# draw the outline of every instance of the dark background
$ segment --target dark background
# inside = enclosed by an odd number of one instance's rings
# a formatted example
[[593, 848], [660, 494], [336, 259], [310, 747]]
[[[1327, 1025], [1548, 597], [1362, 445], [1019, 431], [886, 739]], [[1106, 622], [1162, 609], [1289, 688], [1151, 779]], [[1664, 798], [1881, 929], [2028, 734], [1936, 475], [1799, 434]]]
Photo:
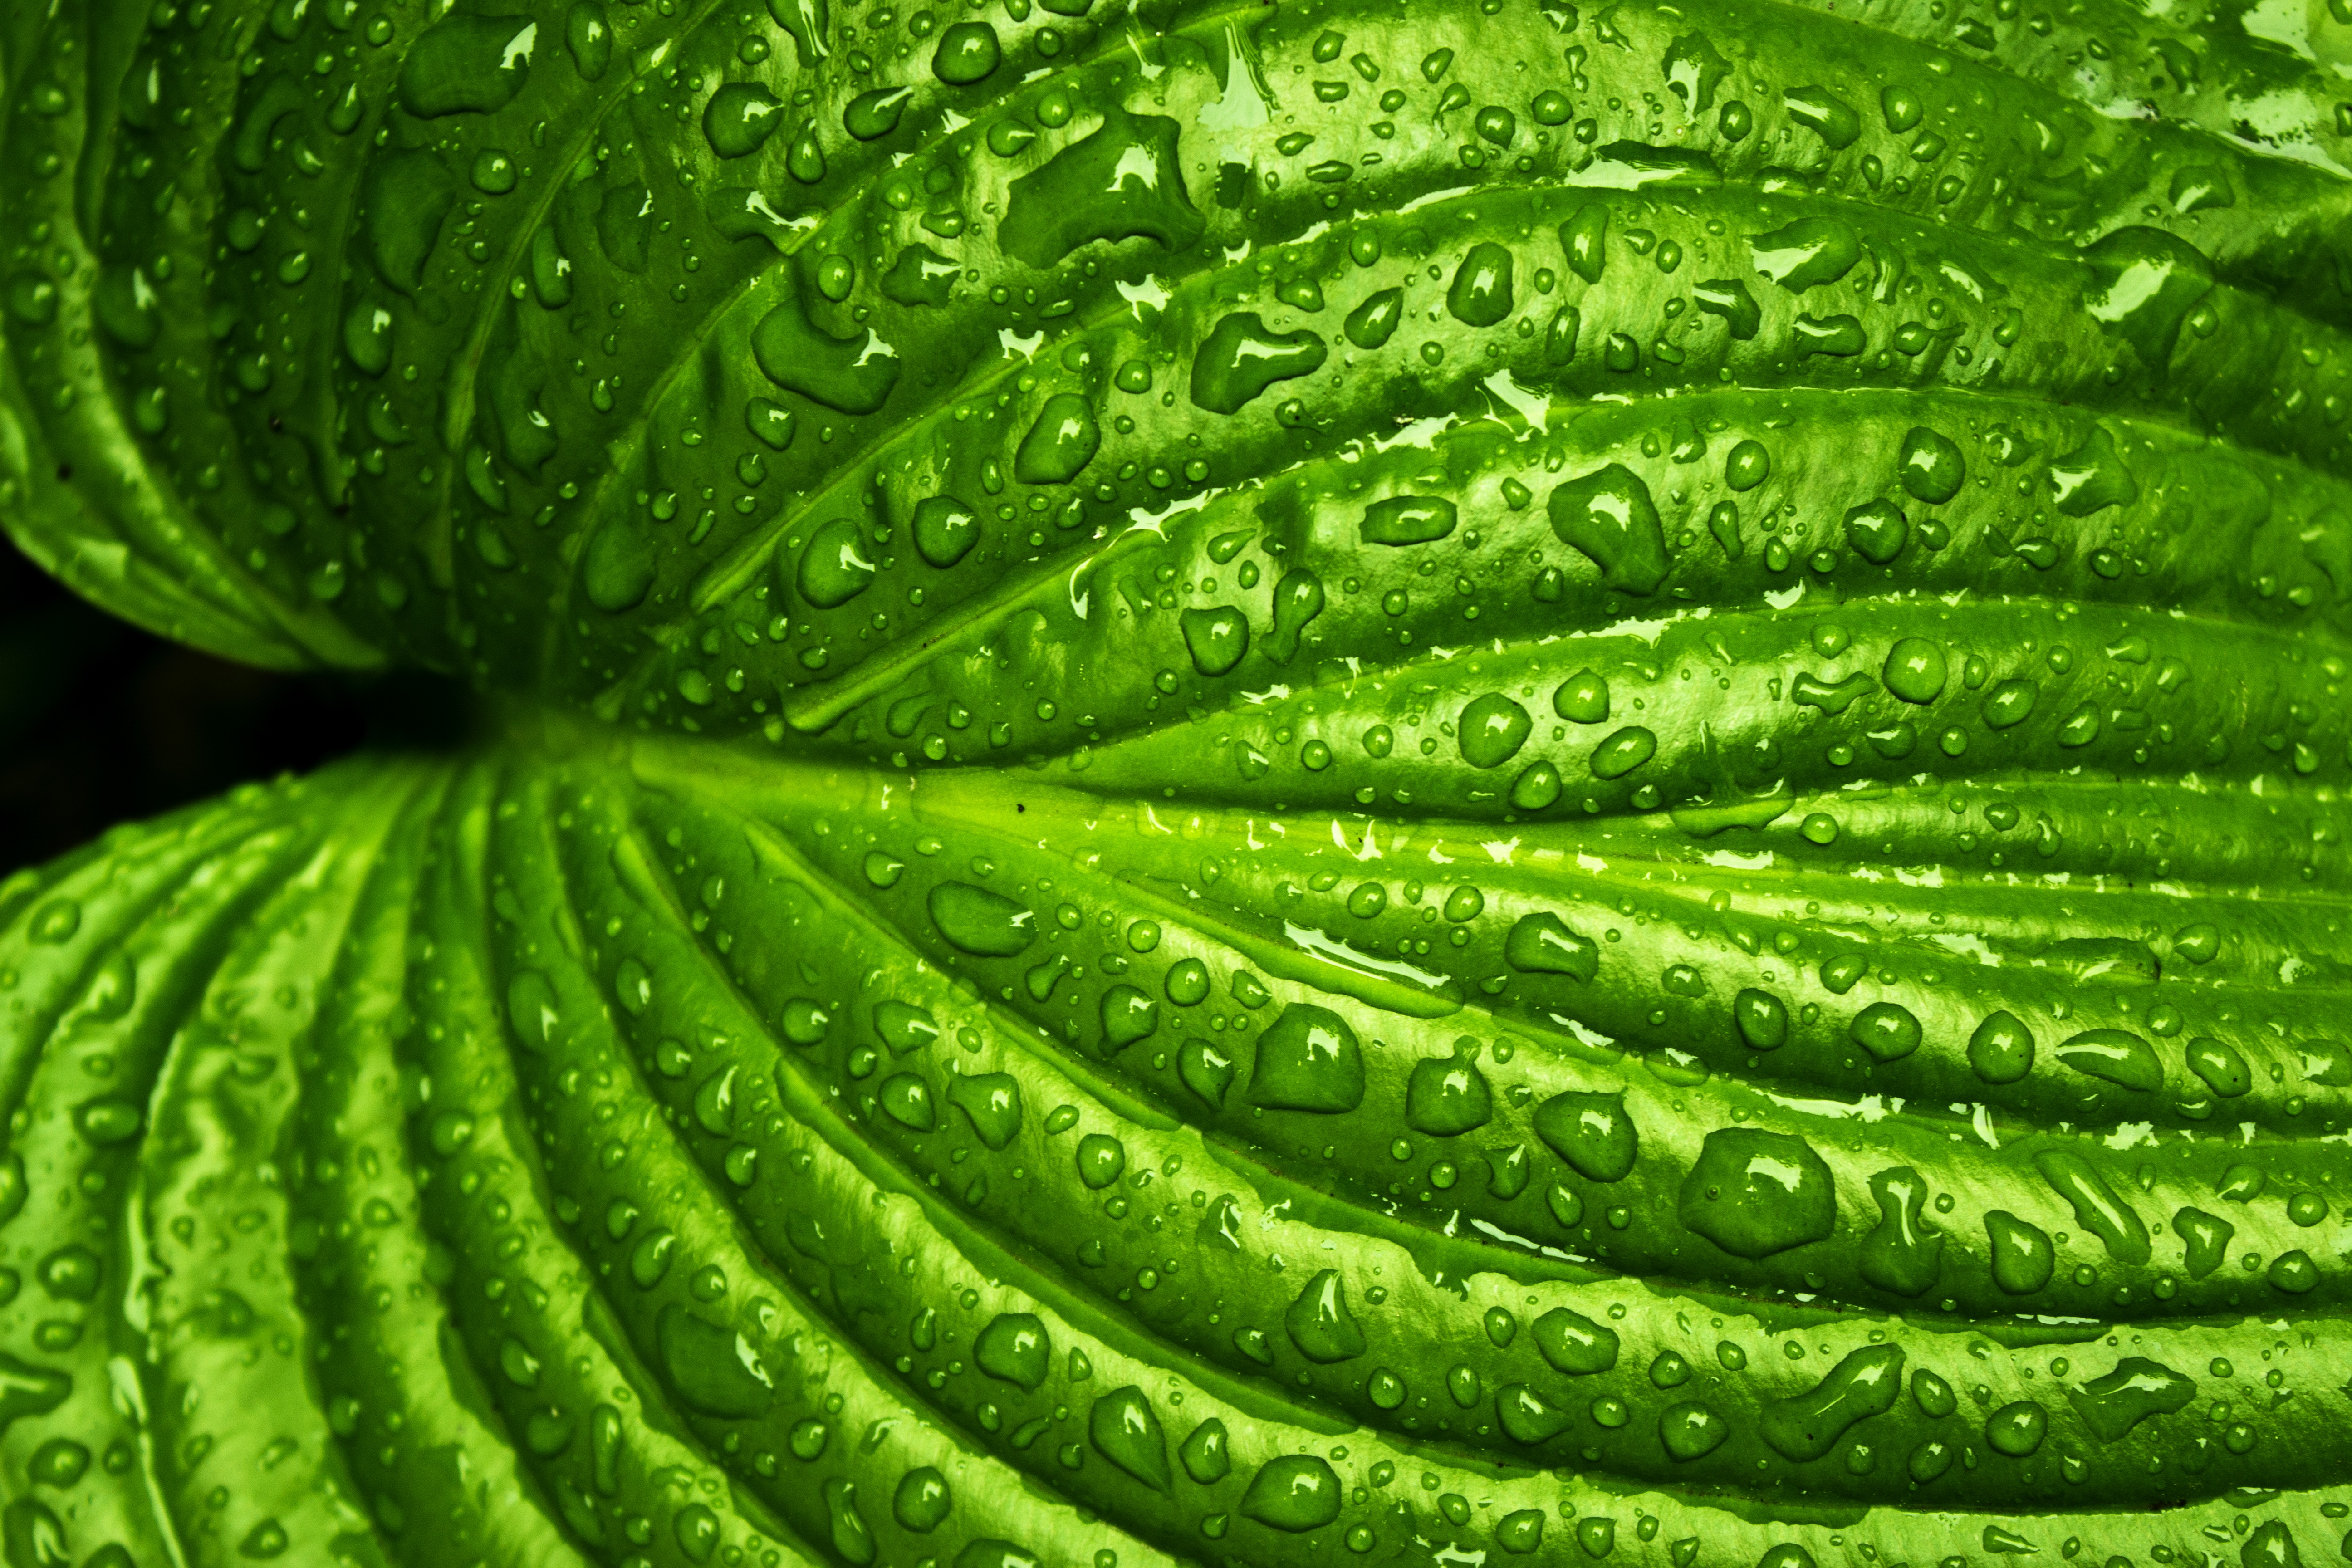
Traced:
[[55, 583], [0, 537], [0, 875], [56, 857], [120, 822], [147, 817], [218, 793], [236, 784], [311, 768], [385, 732], [386, 684], [327, 675], [287, 675], [254, 669], [169, 644], [110, 617]]

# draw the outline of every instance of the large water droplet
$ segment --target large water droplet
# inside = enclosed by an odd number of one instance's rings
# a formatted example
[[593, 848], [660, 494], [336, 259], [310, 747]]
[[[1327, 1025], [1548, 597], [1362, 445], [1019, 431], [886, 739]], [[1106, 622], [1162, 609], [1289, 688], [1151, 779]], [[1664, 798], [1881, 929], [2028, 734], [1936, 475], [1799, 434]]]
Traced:
[[1022, 1126], [1023, 1110], [1018, 1080], [1008, 1073], [955, 1076], [950, 1079], [945, 1098], [966, 1117], [983, 1143], [993, 1152], [1006, 1148]]
[[1157, 1492], [1169, 1493], [1172, 1481], [1163, 1430], [1150, 1400], [1138, 1386], [1129, 1385], [1097, 1398], [1088, 1415], [1088, 1435], [1093, 1447], [1118, 1468]]
[[1400, 547], [1434, 542], [1450, 536], [1459, 521], [1456, 505], [1446, 499], [1406, 494], [1385, 498], [1368, 505], [1359, 528], [1364, 542]]
[[1430, 1136], [1453, 1137], [1486, 1124], [1492, 1118], [1492, 1097], [1486, 1080], [1468, 1057], [1458, 1057], [1450, 1060], [1426, 1058], [1415, 1064], [1408, 1081], [1404, 1115], [1408, 1127]]
[[1473, 327], [1490, 327], [1508, 318], [1514, 305], [1514, 258], [1511, 250], [1492, 242], [1482, 242], [1473, 246], [1457, 269], [1447, 294], [1447, 309], [1458, 320]]
[[1567, 1375], [1586, 1375], [1611, 1371], [1619, 1357], [1620, 1341], [1616, 1331], [1563, 1306], [1547, 1310], [1531, 1324], [1531, 1335], [1543, 1359], [1557, 1371]]
[[1246, 652], [1249, 640], [1248, 622], [1241, 610], [1229, 606], [1189, 608], [1181, 614], [1178, 625], [1194, 668], [1202, 675], [1213, 678], [1227, 674], [1237, 666]]
[[1886, 1062], [1907, 1057], [1918, 1047], [1923, 1037], [1922, 1027], [1914, 1015], [1900, 1004], [1883, 1001], [1867, 1005], [1855, 1016], [1849, 1029], [1850, 1037], [1878, 1061]]
[[1476, 698], [1465, 707], [1458, 720], [1457, 731], [1463, 759], [1472, 766], [1485, 770], [1499, 766], [1518, 752], [1532, 731], [1532, 718], [1523, 706], [1504, 694], [1490, 692]]
[[2183, 322], [2213, 287], [2212, 263], [2193, 244], [2169, 232], [2140, 225], [2116, 229], [2082, 251], [2095, 281], [2084, 293], [2084, 307], [2105, 330], [2128, 341], [2149, 369], [2161, 373], [2168, 364]]
[[2078, 1155], [2064, 1150], [2047, 1150], [2035, 1156], [2035, 1166], [2055, 1193], [2071, 1205], [2079, 1224], [2101, 1239], [2112, 1258], [2132, 1267], [2147, 1263], [2150, 1256], [2149, 1237], [2143, 1221], [2116, 1193], [2096, 1170]]
[[2057, 1047], [2053, 1054], [2061, 1063], [2076, 1071], [2136, 1091], [2151, 1091], [2162, 1086], [2163, 1073], [2162, 1064], [2147, 1040], [2124, 1029], [2101, 1028], [2080, 1032]]
[[1880, 1221], [1860, 1245], [1858, 1268], [1864, 1279], [1883, 1289], [1908, 1297], [1919, 1296], [1934, 1283], [1939, 1269], [1944, 1237], [1927, 1227], [1922, 1215], [1928, 1185], [1913, 1168], [1906, 1166], [1882, 1171], [1870, 1178], [1871, 1192], [1880, 1209]]
[[441, 227], [457, 197], [456, 181], [437, 156], [420, 148], [393, 151], [369, 163], [362, 184], [362, 231], [370, 257], [384, 283], [413, 296], [421, 287], [424, 270]]
[[1860, 259], [1862, 247], [1859, 235], [1852, 225], [1837, 217], [1813, 216], [1800, 219], [1781, 228], [1755, 237], [1749, 241], [1757, 269], [1782, 288], [1793, 293], [1841, 280]]
[[1258, 1469], [1244, 1493], [1238, 1509], [1245, 1517], [1275, 1529], [1299, 1534], [1329, 1524], [1339, 1517], [1342, 1500], [1341, 1482], [1324, 1459], [1311, 1456], [1285, 1456], [1271, 1460]]
[[1958, 447], [1946, 436], [1925, 426], [1913, 426], [1904, 435], [1896, 468], [1903, 489], [1917, 500], [1932, 504], [1942, 504], [1955, 497], [1964, 481], [1967, 465]]
[[794, 580], [797, 592], [807, 604], [820, 609], [834, 608], [851, 601], [871, 585], [877, 573], [861, 528], [853, 519], [836, 518], [819, 526], [811, 536], [799, 559]]
[[[1048, 268], [1088, 241], [1149, 237], [1170, 250], [1181, 250], [1197, 242], [1205, 226], [1183, 185], [1178, 122], [1162, 116], [1129, 114], [1113, 107], [1097, 131], [1065, 148], [1043, 166], [1013, 181], [998, 234], [1000, 247], [1032, 268]], [[1264, 387], [1260, 385], [1217, 412], [1230, 413]], [[1196, 368], [1193, 398], [1204, 407], [1216, 406], [1202, 400]]]
[[1534, 1119], [1535, 1131], [1552, 1151], [1587, 1179], [1608, 1184], [1622, 1180], [1633, 1168], [1639, 1155], [1639, 1134], [1624, 1105], [1622, 1094], [1569, 1091], [1551, 1097], [1538, 1107]]
[[523, 89], [537, 42], [538, 25], [529, 16], [460, 13], [451, 14], [426, 29], [408, 49], [396, 81], [401, 106], [420, 118], [435, 118], [465, 111], [491, 112], [505, 107]]
[[1365, 1071], [1360, 1047], [1352, 1029], [1337, 1013], [1312, 1004], [1292, 1003], [1258, 1040], [1248, 1092], [1251, 1103], [1266, 1108], [1331, 1113], [1351, 1111], [1361, 1102], [1365, 1089]]
[[1322, 366], [1328, 352], [1321, 335], [1303, 327], [1286, 334], [1271, 331], [1255, 312], [1240, 312], [1223, 318], [1196, 353], [1190, 382], [1191, 397], [1197, 406], [1221, 414], [1233, 414], [1278, 381], [1308, 374]]
[[1101, 444], [1101, 434], [1092, 405], [1084, 395], [1063, 392], [1048, 398], [1015, 453], [1014, 478], [1023, 484], [1064, 484], [1076, 478], [1091, 460]]
[[713, 93], [705, 109], [701, 127], [713, 152], [722, 159], [740, 158], [758, 152], [782, 124], [784, 104], [762, 85], [739, 81], [723, 84]]
[[1285, 1326], [1290, 1339], [1305, 1357], [1320, 1364], [1335, 1363], [1362, 1354], [1367, 1347], [1363, 1332], [1349, 1310], [1343, 1284], [1336, 1270], [1323, 1270], [1312, 1278], [1285, 1313]]
[[1505, 941], [1505, 961], [1522, 973], [1567, 974], [1577, 980], [1590, 983], [1597, 973], [1601, 958], [1598, 943], [1570, 930], [1557, 914], [1545, 911], [1522, 916], [1511, 928]]
[[1595, 562], [1608, 587], [1644, 596], [1655, 591], [1666, 574], [1668, 564], [1659, 515], [1646, 483], [1622, 463], [1613, 463], [1553, 489], [1547, 503], [1550, 524], [1558, 538]]
[[662, 1362], [681, 1401], [700, 1415], [742, 1421], [763, 1415], [772, 1401], [772, 1387], [749, 1343], [735, 1331], [712, 1323], [674, 1304], [662, 1307], [656, 1321], [656, 1342]]
[[814, 323], [796, 293], [765, 315], [752, 331], [751, 342], [755, 359], [771, 382], [845, 414], [869, 415], [881, 407], [897, 384], [902, 367], [898, 354], [869, 330], [839, 340]]
[[1697, 1459], [1719, 1447], [1729, 1435], [1728, 1423], [1714, 1410], [1697, 1402], [1682, 1402], [1668, 1406], [1659, 1414], [1659, 1432], [1661, 1442], [1670, 1458], [1679, 1463]]
[[1188, 1476], [1199, 1485], [1212, 1485], [1224, 1479], [1231, 1469], [1227, 1430], [1221, 1420], [1213, 1417], [1202, 1422], [1180, 1447], [1179, 1457]]
[[1020, 903], [984, 889], [959, 881], [949, 881], [933, 888], [926, 901], [931, 920], [942, 937], [960, 951], [980, 956], [1008, 957], [1023, 952], [1035, 936], [1034, 913]]
[[1988, 1417], [1985, 1429], [1987, 1443], [1998, 1453], [2012, 1458], [2025, 1458], [2038, 1450], [2046, 1435], [2048, 1421], [2046, 1409], [2036, 1401], [2020, 1400], [2002, 1405]]
[[2186, 1406], [2195, 1395], [2194, 1381], [2147, 1358], [2135, 1356], [2121, 1358], [2111, 1372], [2069, 1391], [2069, 1401], [2102, 1443], [2118, 1442], [2140, 1421], [2153, 1415], [2172, 1414]]
[[1790, 1026], [1787, 1005], [1775, 994], [1753, 987], [1741, 989], [1733, 999], [1732, 1016], [1741, 1041], [1752, 1050], [1775, 1050], [1785, 1043]]
[[1496, 1392], [1496, 1413], [1507, 1434], [1519, 1443], [1532, 1445], [1547, 1442], [1567, 1429], [1572, 1419], [1571, 1412], [1551, 1405], [1526, 1384], [1515, 1384], [1502, 1386]]
[[1845, 1355], [1811, 1391], [1768, 1405], [1759, 1418], [1759, 1433], [1772, 1448], [1792, 1461], [1806, 1462], [1824, 1457], [1854, 1424], [1891, 1409], [1901, 1392], [1905, 1352], [1897, 1344], [1867, 1346]]
[[1003, 1313], [993, 1318], [981, 1331], [973, 1342], [973, 1361], [984, 1373], [1034, 1393], [1041, 1387], [1051, 1367], [1052, 1340], [1039, 1319], [1028, 1313]]
[[1677, 1214], [1685, 1226], [1735, 1256], [1755, 1259], [1828, 1237], [1835, 1225], [1835, 1190], [1829, 1170], [1808, 1142], [1799, 1137], [1751, 1129], [1726, 1129], [1710, 1132], [1679, 1190]]
[[893, 1493], [892, 1516], [902, 1528], [919, 1533], [928, 1533], [946, 1521], [952, 1510], [952, 1490], [947, 1479], [937, 1468], [920, 1466], [907, 1472]]
[[995, 71], [1002, 60], [1002, 48], [993, 27], [984, 21], [958, 22], [942, 29], [932, 60], [932, 71], [940, 81], [955, 86], [973, 85], [985, 79]]
[[2086, 517], [2111, 506], [2129, 505], [2138, 498], [2138, 485], [2105, 427], [2094, 425], [2079, 446], [2053, 463], [2049, 477], [2057, 510], [2071, 517]]
[[1986, 1213], [1985, 1222], [1990, 1250], [1990, 1270], [1996, 1285], [2011, 1295], [2027, 1295], [2040, 1290], [2047, 1285], [2054, 1270], [2054, 1249], [2048, 1233], [2004, 1210], [1995, 1209]]

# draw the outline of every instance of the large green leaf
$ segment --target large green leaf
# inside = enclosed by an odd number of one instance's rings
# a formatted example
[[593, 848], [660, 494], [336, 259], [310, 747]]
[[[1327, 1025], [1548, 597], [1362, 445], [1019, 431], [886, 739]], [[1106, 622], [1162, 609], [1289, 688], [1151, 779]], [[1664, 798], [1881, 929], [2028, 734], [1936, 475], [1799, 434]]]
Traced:
[[[1856, 798], [1826, 846], [1789, 819], [1699, 841], [1661, 816], [1513, 828], [1113, 795], [1034, 774], [831, 772], [690, 741], [614, 742], [551, 720], [472, 761], [358, 763], [133, 833], [5, 890], [8, 1296], [0, 1311], [11, 1538], [210, 1560], [551, 1562], [626, 1554], [702, 1563], [715, 1544], [805, 1561], [994, 1563], [992, 1541], [1044, 1560], [1327, 1562], [1342, 1537], [1395, 1551], [1530, 1546], [1567, 1563], [1595, 1539], [1745, 1564], [1780, 1543], [1916, 1557], [1977, 1535], [2138, 1557], [2258, 1511], [2318, 1545], [2347, 1460], [2332, 1399], [2346, 1365], [2337, 1150], [2352, 1056], [2312, 1026], [2345, 1015], [2336, 879], [2291, 893], [2293, 848], [2268, 820], [2182, 790], [2029, 778]], [[2114, 875], [2124, 825], [2179, 852], [2153, 889]]]
[[0, 1557], [22, 1563], [1921, 1563], [1983, 1553], [2288, 1564], [2343, 1542], [2352, 944], [2346, 933], [2347, 329], [2343, 25], [2314, 12], [1667, 5], [972, 9], [244, 4], [17, 8], [0, 17], [0, 518], [36, 556], [119, 612], [249, 659], [436, 667], [496, 691], [489, 736], [460, 757], [366, 760], [139, 831], [0, 889]]

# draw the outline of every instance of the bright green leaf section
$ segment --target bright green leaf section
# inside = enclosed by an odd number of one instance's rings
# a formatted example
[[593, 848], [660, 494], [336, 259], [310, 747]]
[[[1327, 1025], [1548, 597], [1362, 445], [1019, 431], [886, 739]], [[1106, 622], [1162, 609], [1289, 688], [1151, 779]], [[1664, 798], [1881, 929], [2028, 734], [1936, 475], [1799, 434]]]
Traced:
[[[2332, 1142], [2352, 1080], [2343, 1045], [2267, 1022], [2336, 1008], [2332, 879], [2245, 910], [2249, 886], [2281, 882], [2242, 794], [2017, 780], [1795, 803], [1779, 821], [1700, 839], [1640, 813], [1494, 830], [1459, 820], [1116, 793], [1025, 770], [926, 783], [518, 716], [495, 751], [445, 762], [367, 760], [136, 831], [0, 892], [9, 1125], [0, 1473], [26, 1479], [12, 1521], [155, 1556], [224, 1538], [385, 1563], [593, 1561], [622, 1539], [816, 1563], [1014, 1547], [1045, 1560], [1181, 1561], [1213, 1530], [1244, 1563], [1320, 1563], [1341, 1539], [1490, 1547], [1523, 1510], [1658, 1526], [1746, 1560], [1836, 1532], [1902, 1553], [1974, 1510], [2136, 1557], [2252, 1509], [2301, 1530], [2352, 1465], [2324, 1394], [2346, 1363]], [[2147, 837], [2242, 846], [2252, 860], [2179, 855], [2158, 891], [2108, 874], [2115, 805]], [[1972, 1038], [1990, 1019], [2042, 1042], [2025, 1072], [1982, 1071]], [[2033, 858], [2032, 881], [1963, 869], [1977, 835]], [[2143, 1053], [2153, 1089], [2093, 1056]], [[1803, 830], [1818, 806], [1845, 814], [1829, 844]], [[1446, 1495], [1491, 1499], [1488, 1513], [1451, 1521]]]

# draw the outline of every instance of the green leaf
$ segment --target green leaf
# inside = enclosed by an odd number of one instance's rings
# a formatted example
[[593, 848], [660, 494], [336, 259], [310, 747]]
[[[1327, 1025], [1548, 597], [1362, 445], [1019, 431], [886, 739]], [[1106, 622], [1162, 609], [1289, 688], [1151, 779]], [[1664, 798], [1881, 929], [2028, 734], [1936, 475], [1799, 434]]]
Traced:
[[2352, 1363], [2339, 1147], [2352, 1108], [2346, 861], [2352, 511], [2342, 130], [2324, 46], [2265, 16], [1837, 14], [1826, 6], [1158, 7], [1074, 0], [940, 15], [828, 5], [80, 4], [0, 16], [0, 520], [32, 555], [121, 615], [255, 662], [439, 668], [495, 695], [474, 750], [361, 760], [138, 829], [0, 887], [0, 1556], [30, 1563], [1330, 1563], [1641, 1556], [1797, 1568], [1848, 1549], [1938, 1562], [1974, 1513], [1988, 1552], [2171, 1562], [2214, 1543], [2325, 1555], [2352, 1443], [2324, 1397]]

